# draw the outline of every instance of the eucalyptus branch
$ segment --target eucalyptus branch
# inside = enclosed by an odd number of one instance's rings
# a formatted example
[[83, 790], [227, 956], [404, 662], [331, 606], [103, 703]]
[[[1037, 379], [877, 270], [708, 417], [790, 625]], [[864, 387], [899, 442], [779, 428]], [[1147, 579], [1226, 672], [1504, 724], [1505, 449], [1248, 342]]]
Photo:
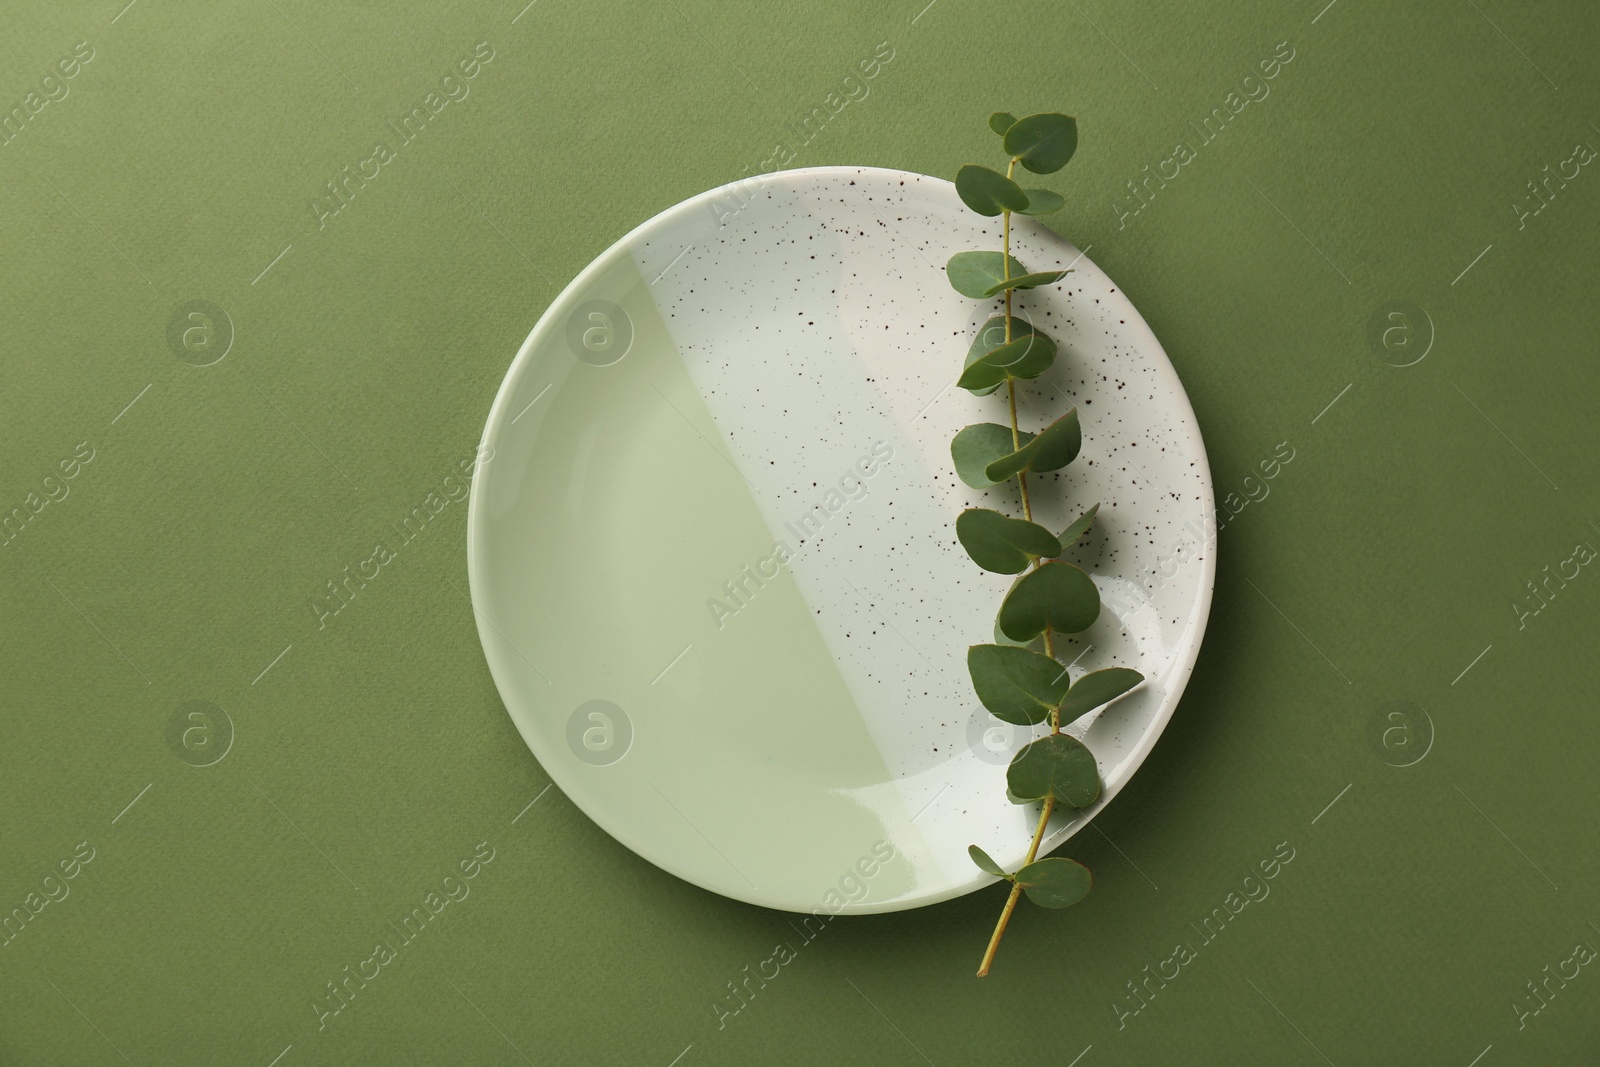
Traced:
[[[1041, 803], [1035, 831], [1021, 867], [1009, 873], [976, 844], [968, 852], [980, 869], [1012, 885], [977, 974], [987, 975], [1020, 896], [1049, 908], [1065, 908], [1087, 896], [1093, 879], [1087, 868], [1068, 858], [1036, 858], [1057, 803], [1081, 809], [1097, 801], [1102, 785], [1093, 753], [1061, 728], [1140, 684], [1143, 675], [1121, 667], [1086, 673], [1074, 682], [1055, 656], [1054, 634], [1079, 634], [1095, 622], [1101, 609], [1097, 590], [1087, 573], [1060, 558], [1085, 534], [1099, 510], [1096, 504], [1059, 535], [1035, 523], [1026, 474], [1061, 470], [1077, 457], [1082, 434], [1075, 408], [1036, 434], [1020, 430], [1016, 381], [1035, 378], [1054, 365], [1056, 342], [1013, 312], [1017, 292], [1059, 282], [1067, 271], [1031, 272], [1011, 255], [1012, 214], [1043, 215], [1061, 209], [1065, 200], [1050, 190], [1021, 188], [1014, 180], [1017, 166], [1038, 174], [1057, 172], [1073, 157], [1077, 142], [1076, 120], [1061, 114], [1037, 114], [1020, 120], [1001, 112], [988, 120], [1009, 157], [1005, 174], [975, 164], [961, 167], [954, 184], [965, 205], [982, 215], [1002, 218], [1002, 250], [959, 252], [946, 264], [949, 281], [960, 294], [985, 301], [1003, 294], [1004, 314], [986, 322], [972, 343], [958, 385], [981, 397], [1006, 386], [1010, 426], [988, 423], [966, 426], [951, 443], [957, 475], [972, 488], [987, 489], [1016, 479], [1023, 519], [985, 508], [966, 509], [957, 519], [957, 537], [977, 565], [994, 573], [1019, 575], [1003, 599], [994, 630], [996, 643], [970, 646], [968, 668], [979, 700], [999, 720], [1026, 728], [1049, 722], [1051, 731], [1020, 749], [1007, 769], [1007, 795], [1016, 804]], [[1042, 639], [1042, 654], [1032, 647]]]

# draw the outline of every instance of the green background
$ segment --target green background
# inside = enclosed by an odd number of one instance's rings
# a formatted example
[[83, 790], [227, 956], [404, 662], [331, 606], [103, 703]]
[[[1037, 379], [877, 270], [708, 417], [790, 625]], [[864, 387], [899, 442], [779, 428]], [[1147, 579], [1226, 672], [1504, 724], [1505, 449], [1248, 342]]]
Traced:
[[[975, 3], [716, 5], [706, 1], [314, 5], [303, 0], [12, 4], [0, 42], [0, 103], [9, 112], [82, 40], [95, 55], [0, 153], [0, 507], [21, 506], [83, 441], [94, 457], [0, 549], [0, 914], [10, 914], [85, 840], [95, 857], [0, 952], [0, 1063], [194, 1063], [959, 1063], [1566, 1064], [1592, 1061], [1600, 1047], [1600, 975], [1592, 964], [1536, 1002], [1525, 987], [1599, 939], [1595, 690], [1600, 577], [1585, 566], [1542, 607], [1525, 585], [1600, 541], [1594, 429], [1598, 176], [1586, 165], [1534, 216], [1527, 184], [1600, 139], [1593, 56], [1600, 10], [1570, 2], [1529, 11], [1501, 0], [1239, 4]], [[499, 704], [465, 597], [465, 504], [452, 503], [323, 629], [308, 604], [471, 453], [510, 356], [562, 284], [640, 220], [758, 165], [882, 41], [895, 57], [790, 165], [867, 164], [945, 175], [994, 153], [988, 111], [1066, 110], [1080, 116], [1081, 152], [1053, 183], [1070, 201], [1053, 223], [1127, 288], [1183, 376], [1206, 438], [1220, 501], [1287, 441], [1296, 457], [1222, 532], [1211, 626], [1188, 692], [1154, 754], [1116, 803], [1063, 850], [1097, 871], [1096, 892], [1069, 912], [1020, 911], [990, 979], [971, 977], [1003, 897], [1000, 887], [908, 914], [838, 919], [720, 1029], [713, 1003], [793, 933], [786, 916], [720, 899], [660, 872], [610, 840], [548, 784]], [[495, 58], [322, 229], [309, 204], [482, 40]], [[495, 853], [469, 887], [321, 1032], [311, 1004], [484, 841]], [[220, 305], [235, 331], [226, 359], [197, 368], [167, 343], [168, 320], [192, 299]], [[175, 711], [197, 699], [224, 708], [235, 734], [224, 759], [193, 767], [167, 737]], [[1210, 945], [1190, 931], [1284, 841], [1296, 857]], [[1295, 58], [1208, 144], [1192, 129], [1285, 40]], [[1114, 1003], [1186, 939], [1198, 956], [1121, 1025]], [[1116, 205], [1182, 141], [1198, 156], [1121, 225]], [[1368, 319], [1394, 301], [1412, 301], [1399, 351], [1369, 339]], [[1394, 700], [1424, 708], [1386, 746], [1371, 727]]]

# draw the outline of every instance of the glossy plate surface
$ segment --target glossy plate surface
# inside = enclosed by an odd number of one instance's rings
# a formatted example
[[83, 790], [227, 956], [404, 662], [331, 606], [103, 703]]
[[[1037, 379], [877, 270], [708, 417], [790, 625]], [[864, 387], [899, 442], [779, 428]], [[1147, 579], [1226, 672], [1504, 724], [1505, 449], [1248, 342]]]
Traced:
[[[978, 399], [952, 386], [974, 332], [1000, 304], [970, 301], [949, 289], [942, 266], [955, 251], [999, 247], [999, 222], [966, 211], [947, 180], [872, 168], [814, 168], [764, 176], [697, 196], [647, 221], [593, 261], [549, 307], [517, 354], [490, 412], [470, 504], [468, 569], [483, 647], [505, 706], [534, 755], [572, 801], [624, 845], [675, 875], [727, 897], [792, 911], [897, 911], [948, 899], [995, 881], [973, 868], [965, 849], [976, 842], [1010, 869], [1023, 858], [1038, 809], [1006, 801], [1005, 764], [1031, 733], [991, 719], [972, 694], [964, 662], [967, 645], [991, 641], [993, 618], [1011, 578], [979, 571], [955, 540], [955, 516], [974, 504], [1018, 514], [1015, 485], [973, 491], [954, 478], [948, 442], [966, 423], [1007, 420], [1003, 393]], [[1105, 607], [1092, 629], [1061, 644], [1075, 672], [1119, 664], [1143, 671], [1147, 683], [1073, 727], [1096, 755], [1106, 787], [1096, 807], [1053, 820], [1043, 852], [1062, 843], [1120, 790], [1149, 752], [1182, 692], [1203, 634], [1215, 571], [1211, 479], [1194, 415], [1171, 365], [1137, 311], [1087, 256], [1030, 219], [1014, 219], [1013, 251], [1031, 270], [1074, 269], [1061, 283], [1020, 295], [1017, 308], [1062, 345], [1056, 367], [1021, 391], [1022, 426], [1038, 428], [1077, 404], [1085, 433], [1082, 454], [1065, 472], [1029, 479], [1037, 520], [1059, 530], [1094, 502], [1102, 505], [1091, 534], [1067, 557], [1094, 575]]]

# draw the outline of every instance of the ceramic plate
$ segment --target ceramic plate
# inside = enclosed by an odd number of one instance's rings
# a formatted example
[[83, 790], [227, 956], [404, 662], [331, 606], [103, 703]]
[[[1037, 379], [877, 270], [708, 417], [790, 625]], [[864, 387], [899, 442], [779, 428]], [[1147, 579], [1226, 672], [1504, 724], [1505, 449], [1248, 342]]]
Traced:
[[[548, 308], [516, 355], [486, 422], [484, 464], [472, 488], [468, 539], [471, 591], [487, 660], [509, 713], [535, 757], [572, 801], [621, 843], [670, 873], [724, 896], [787, 911], [881, 912], [940, 902], [993, 882], [966, 855], [975, 842], [1010, 868], [1024, 857], [1038, 809], [1007, 802], [1005, 765], [1034, 732], [992, 720], [973, 696], [964, 663], [967, 645], [992, 641], [992, 621], [1011, 579], [978, 570], [955, 540], [954, 519], [968, 505], [1017, 511], [1015, 484], [976, 492], [954, 478], [948, 443], [964, 424], [1006, 420], [1003, 395], [978, 398], [952, 387], [974, 332], [999, 305], [963, 299], [948, 286], [942, 266], [955, 251], [999, 247], [1000, 221], [971, 214], [945, 180], [877, 168], [815, 168], [767, 175], [693, 197], [639, 226], [589, 265]], [[1181, 695], [1203, 634], [1214, 576], [1210, 474], [1191, 406], [1158, 342], [1127, 298], [1084, 254], [1030, 219], [1015, 219], [1014, 252], [1031, 270], [1073, 269], [1061, 283], [1021, 295], [1017, 307], [1062, 345], [1055, 368], [1022, 390], [1022, 425], [1038, 428], [1076, 404], [1085, 433], [1081, 457], [1062, 473], [1030, 479], [1036, 518], [1058, 530], [1095, 501], [1102, 505], [1092, 532], [1068, 557], [1092, 574], [1105, 603], [1099, 622], [1063, 646], [1075, 673], [1117, 664], [1143, 671], [1145, 684], [1072, 728], [1096, 754], [1106, 786], [1096, 807], [1052, 821], [1043, 851], [1057, 847], [1116, 795], [1147, 755]]]

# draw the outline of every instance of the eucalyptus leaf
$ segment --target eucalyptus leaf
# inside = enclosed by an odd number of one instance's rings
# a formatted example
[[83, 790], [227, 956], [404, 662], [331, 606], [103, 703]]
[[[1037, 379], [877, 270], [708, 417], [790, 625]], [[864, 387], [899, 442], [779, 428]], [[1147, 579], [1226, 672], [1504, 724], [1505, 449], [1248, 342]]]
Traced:
[[1015, 641], [1007, 636], [1000, 628], [998, 617], [992, 627], [993, 640], [995, 644], [1003, 645], [1010, 647], [1026, 648], [1034, 651], [1043, 652], [1043, 642], [1039, 636], [1025, 641]]
[[1004, 135], [1004, 150], [1033, 173], [1051, 173], [1060, 169], [1073, 157], [1077, 144], [1077, 130], [1075, 118], [1057, 113], [1029, 115], [1009, 126]]
[[1014, 115], [1004, 112], [996, 112], [989, 117], [988, 124], [995, 133], [1003, 136], [1012, 125], [1017, 121]]
[[1058, 909], [1068, 907], [1084, 899], [1092, 888], [1092, 875], [1088, 868], [1073, 860], [1061, 857], [1050, 857], [1027, 865], [1020, 869], [1014, 879], [1024, 890], [1030, 901], [1047, 908]]
[[1075, 408], [1057, 420], [1019, 449], [991, 462], [985, 469], [985, 476], [997, 483], [1024, 471], [1048, 472], [1060, 469], [1074, 460], [1081, 446], [1081, 430]]
[[1036, 557], [1052, 558], [1060, 554], [1060, 541], [1045, 528], [1028, 520], [1009, 517], [990, 509], [973, 508], [963, 511], [956, 521], [957, 536], [971, 558], [981, 567], [994, 573], [1017, 574], [1027, 568]]
[[[990, 479], [985, 475], [986, 468], [998, 458], [1013, 453], [1012, 431], [1008, 426], [992, 423], [981, 423], [967, 426], [957, 433], [951, 444], [951, 453], [958, 476], [969, 486], [980, 489], [992, 486], [1006, 479]], [[1029, 433], [1021, 433], [1018, 438], [1025, 446], [1035, 436]]]
[[1017, 797], [1039, 800], [1052, 796], [1059, 802], [1075, 808], [1083, 808], [1093, 803], [1100, 796], [1101, 784], [1095, 757], [1082, 742], [1066, 733], [1053, 733], [1030, 743], [1017, 753], [1007, 770], [1008, 790]]
[[[971, 345], [964, 364], [964, 370], [995, 349], [1006, 343], [1006, 320], [1004, 316], [996, 316], [991, 318], [980, 328]], [[1012, 340], [1025, 335], [1036, 334], [1046, 336], [1021, 317], [1012, 316]], [[990, 387], [979, 389], [969, 389], [976, 397], [992, 394], [1004, 380]]]
[[979, 846], [970, 844], [968, 852], [973, 862], [986, 873], [1009, 880], [1011, 876]]
[[1013, 180], [987, 167], [969, 164], [961, 167], [955, 181], [956, 190], [965, 204], [980, 215], [997, 216], [1006, 210], [1021, 211], [1029, 205], [1030, 199]]
[[1025, 649], [1006, 645], [973, 645], [968, 649], [968, 667], [978, 699], [995, 717], [1013, 725], [1030, 726], [1043, 722], [1070, 692], [1067, 668], [1051, 657]]
[[1070, 271], [1054, 271], [1052, 272], [1037, 272], [1001, 279], [983, 291], [982, 296], [991, 297], [1010, 289], [1031, 289], [1054, 283]]
[[1057, 347], [1051, 339], [1039, 333], [1026, 333], [984, 354], [965, 368], [957, 383], [960, 387], [985, 396], [1009, 378], [1034, 378], [1053, 365]]
[[1059, 418], [1038, 435], [1031, 444], [1033, 455], [1029, 462], [1030, 469], [1037, 472], [1048, 472], [1061, 469], [1071, 463], [1079, 453], [1082, 439], [1078, 414], [1075, 408]]
[[1140, 672], [1125, 668], [1114, 667], [1087, 673], [1074, 682], [1060, 706], [1060, 723], [1064, 724], [1072, 722], [1096, 708], [1130, 691], [1145, 679]]
[[1066, 528], [1058, 537], [1064, 552], [1079, 541], [1091, 526], [1096, 516], [1100, 505], [1097, 503]]
[[1066, 634], [1080, 633], [1094, 623], [1100, 613], [1100, 600], [1094, 583], [1084, 571], [1068, 563], [1053, 560], [1023, 575], [1012, 585], [1000, 609], [999, 624], [1003, 632], [1014, 641], [1030, 640], [1048, 629]]
[[1006, 265], [1009, 258], [1009, 276], [1019, 277], [1028, 275], [1027, 268], [1013, 257], [1008, 257], [1003, 252], [985, 251], [968, 251], [955, 254], [947, 263], [947, 275], [952, 286], [964, 296], [981, 299], [994, 294], [989, 291], [992, 286], [1004, 283], [1008, 273]]
[[1051, 214], [1061, 209], [1065, 202], [1061, 195], [1049, 190], [1041, 189], [1023, 189], [1028, 204], [1023, 208], [1017, 210], [1022, 214], [1033, 216]]

